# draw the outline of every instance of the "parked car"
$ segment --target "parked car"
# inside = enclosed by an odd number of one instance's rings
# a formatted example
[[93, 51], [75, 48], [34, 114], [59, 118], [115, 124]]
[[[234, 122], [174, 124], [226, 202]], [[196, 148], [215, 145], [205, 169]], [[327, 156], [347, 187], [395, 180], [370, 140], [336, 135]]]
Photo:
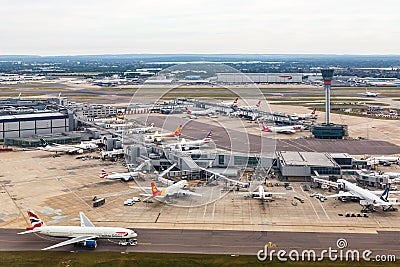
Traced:
[[124, 201], [124, 205], [127, 206], [131, 206], [135, 204], [135, 201], [132, 199], [126, 199], [128, 200]]

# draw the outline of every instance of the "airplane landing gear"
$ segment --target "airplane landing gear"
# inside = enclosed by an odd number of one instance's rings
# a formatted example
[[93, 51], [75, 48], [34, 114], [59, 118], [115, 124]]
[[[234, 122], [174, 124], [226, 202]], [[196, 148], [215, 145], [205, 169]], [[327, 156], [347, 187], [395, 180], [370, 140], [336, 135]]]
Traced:
[[391, 206], [385, 207], [387, 208], [383, 207], [383, 211], [386, 211], [384, 212], [389, 211], [396, 211], [397, 209], [398, 208], [394, 208], [391, 204]]
[[373, 205], [367, 205], [362, 207], [364, 208], [360, 211], [363, 213], [371, 212], [375, 212], [376, 211]]
[[137, 240], [133, 239], [129, 239], [127, 240], [129, 244], [129, 245], [133, 246], [137, 245]]
[[127, 239], [119, 241], [119, 243], [118, 244], [122, 246], [128, 246], [126, 245], [135, 246], [137, 245], [137, 240], [135, 239]]

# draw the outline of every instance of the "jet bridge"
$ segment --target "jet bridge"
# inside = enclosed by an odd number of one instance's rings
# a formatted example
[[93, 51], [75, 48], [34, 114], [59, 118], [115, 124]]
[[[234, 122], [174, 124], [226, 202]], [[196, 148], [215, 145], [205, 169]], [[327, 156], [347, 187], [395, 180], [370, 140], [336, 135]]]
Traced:
[[181, 151], [175, 150], [169, 150], [171, 151], [164, 150], [166, 156], [170, 161], [174, 162], [181, 171], [189, 171], [192, 173], [201, 171], [200, 170], [200, 168], [192, 158], [187, 154]]
[[201, 170], [209, 173], [213, 175], [211, 176], [217, 177], [222, 179], [232, 184], [246, 188], [249, 187], [250, 183], [246, 183], [236, 180], [229, 178], [221, 174], [210, 170], [205, 168], [199, 167]]
[[333, 182], [328, 180], [317, 178], [314, 177], [313, 180], [313, 182], [320, 184], [321, 184], [332, 187], [337, 188], [339, 187], [339, 184], [337, 182]]

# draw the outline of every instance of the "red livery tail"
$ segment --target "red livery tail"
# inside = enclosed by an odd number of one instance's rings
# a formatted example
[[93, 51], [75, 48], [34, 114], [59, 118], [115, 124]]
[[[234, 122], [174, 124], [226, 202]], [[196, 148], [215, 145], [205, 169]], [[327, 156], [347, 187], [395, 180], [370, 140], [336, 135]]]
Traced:
[[272, 132], [272, 130], [266, 126], [265, 125], [263, 121], [262, 126], [262, 130], [268, 132]]
[[180, 136], [181, 135], [182, 125], [179, 125], [174, 134], [174, 136]]
[[108, 174], [105, 170], [106, 169], [102, 169], [101, 172], [100, 178], [104, 179], [105, 178], [109, 175]]
[[156, 185], [154, 185], [156, 184], [152, 182], [151, 185], [152, 193], [152, 197], [154, 197], [158, 195], [161, 195], [161, 191], [157, 189]]
[[314, 115], [316, 112], [316, 108], [314, 108], [311, 114]]
[[32, 230], [37, 227], [40, 227], [45, 226], [45, 225], [41, 219], [35, 214], [33, 210], [28, 210], [28, 214], [31, 225], [32, 226], [25, 229], [30, 230]]

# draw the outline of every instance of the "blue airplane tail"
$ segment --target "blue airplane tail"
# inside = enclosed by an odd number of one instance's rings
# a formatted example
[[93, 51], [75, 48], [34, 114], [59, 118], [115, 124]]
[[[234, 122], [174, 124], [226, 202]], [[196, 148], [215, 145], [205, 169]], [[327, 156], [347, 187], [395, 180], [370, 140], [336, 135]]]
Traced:
[[382, 200], [386, 202], [388, 202], [389, 188], [390, 187], [387, 187], [382, 194], [380, 198]]

